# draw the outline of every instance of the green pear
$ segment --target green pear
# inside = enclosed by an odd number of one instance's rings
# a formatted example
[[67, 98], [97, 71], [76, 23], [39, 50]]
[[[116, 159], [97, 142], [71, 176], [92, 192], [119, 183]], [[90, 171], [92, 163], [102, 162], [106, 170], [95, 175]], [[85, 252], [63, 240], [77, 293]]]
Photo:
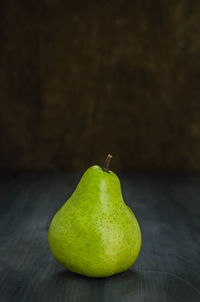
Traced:
[[108, 155], [103, 169], [99, 166], [92, 166], [83, 175], [75, 191], [67, 201], [54, 216], [51, 222], [49, 229], [48, 236], [50, 248], [56, 260], [64, 267], [76, 273], [90, 277], [107, 277], [124, 271], [131, 267], [136, 260], [140, 251], [141, 245], [141, 233], [139, 225], [135, 216], [132, 211], [125, 203], [122, 196], [120, 182], [116, 174], [109, 170], [108, 167], [111, 155]]

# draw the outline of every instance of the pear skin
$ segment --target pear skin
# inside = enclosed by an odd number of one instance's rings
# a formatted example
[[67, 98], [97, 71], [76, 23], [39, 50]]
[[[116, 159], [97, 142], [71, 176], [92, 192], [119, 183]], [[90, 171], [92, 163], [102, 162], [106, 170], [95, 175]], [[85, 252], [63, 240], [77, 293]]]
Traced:
[[99, 166], [92, 166], [83, 175], [75, 191], [67, 201], [54, 216], [49, 227], [48, 238], [51, 251], [56, 260], [64, 267], [76, 273], [90, 277], [107, 277], [125, 271], [133, 265], [137, 258], [141, 248], [141, 233], [139, 225], [133, 212], [125, 203], [122, 196], [120, 183], [118, 177], [111, 171], [105, 171]]

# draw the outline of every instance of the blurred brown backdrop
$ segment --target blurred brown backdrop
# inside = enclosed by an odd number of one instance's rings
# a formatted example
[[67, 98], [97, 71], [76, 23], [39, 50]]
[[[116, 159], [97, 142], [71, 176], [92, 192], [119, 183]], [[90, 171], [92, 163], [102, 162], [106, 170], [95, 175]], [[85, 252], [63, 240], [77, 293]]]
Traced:
[[129, 170], [157, 170], [200, 171], [200, 2], [192, 0], [169, 0], [165, 1], [151, 0], [72, 1], [58, 0], [20, 0], [16, 1], [2, 0], [0, 6], [0, 169], [21, 170], [83, 169], [92, 164], [102, 163], [107, 153], [112, 153], [116, 159], [113, 163], [114, 169]]

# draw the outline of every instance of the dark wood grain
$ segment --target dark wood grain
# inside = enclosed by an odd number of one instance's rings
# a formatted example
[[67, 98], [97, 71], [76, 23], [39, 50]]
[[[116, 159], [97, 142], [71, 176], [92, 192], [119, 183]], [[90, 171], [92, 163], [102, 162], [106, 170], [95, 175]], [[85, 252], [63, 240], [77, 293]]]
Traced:
[[200, 172], [200, 20], [200, 1], [196, 0], [92, 0], [87, 1], [79, 0], [74, 1], [58, 0], [0, 0], [0, 159], [0, 170], [52, 170], [85, 169], [94, 163], [103, 164], [108, 151], [113, 153], [115, 159], [111, 165], [118, 171], [174, 170]]
[[199, 263], [200, 247], [199, 242], [200, 220], [200, 176], [169, 176], [151, 174], [147, 175], [139, 174], [129, 175], [123, 174], [121, 178], [124, 197], [135, 213], [140, 223], [143, 236], [143, 244], [141, 253], [138, 260], [132, 268], [126, 272], [106, 279], [96, 279], [86, 278], [72, 273], [64, 269], [56, 263], [51, 254], [48, 246], [47, 233], [50, 221], [54, 214], [71, 193], [76, 185], [80, 175], [74, 174], [1, 174], [0, 179], [0, 296], [1, 302], [98, 302], [134, 302], [200, 302], [200, 268]]

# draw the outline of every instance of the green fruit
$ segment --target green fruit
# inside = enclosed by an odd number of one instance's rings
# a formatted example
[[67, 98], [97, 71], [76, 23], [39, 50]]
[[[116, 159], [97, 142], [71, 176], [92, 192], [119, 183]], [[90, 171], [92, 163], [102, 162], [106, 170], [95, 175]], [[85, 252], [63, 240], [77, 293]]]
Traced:
[[122, 196], [120, 183], [118, 177], [113, 172], [108, 170], [108, 164], [111, 157], [109, 154], [103, 169], [98, 166], [92, 166], [85, 172], [73, 194], [55, 215], [52, 220], [49, 229], [48, 237], [51, 250], [56, 260], [64, 267], [76, 273], [91, 277], [105, 277], [122, 272], [130, 268], [137, 258], [141, 247], [141, 233], [140, 228], [135, 216], [129, 207], [125, 204]]

